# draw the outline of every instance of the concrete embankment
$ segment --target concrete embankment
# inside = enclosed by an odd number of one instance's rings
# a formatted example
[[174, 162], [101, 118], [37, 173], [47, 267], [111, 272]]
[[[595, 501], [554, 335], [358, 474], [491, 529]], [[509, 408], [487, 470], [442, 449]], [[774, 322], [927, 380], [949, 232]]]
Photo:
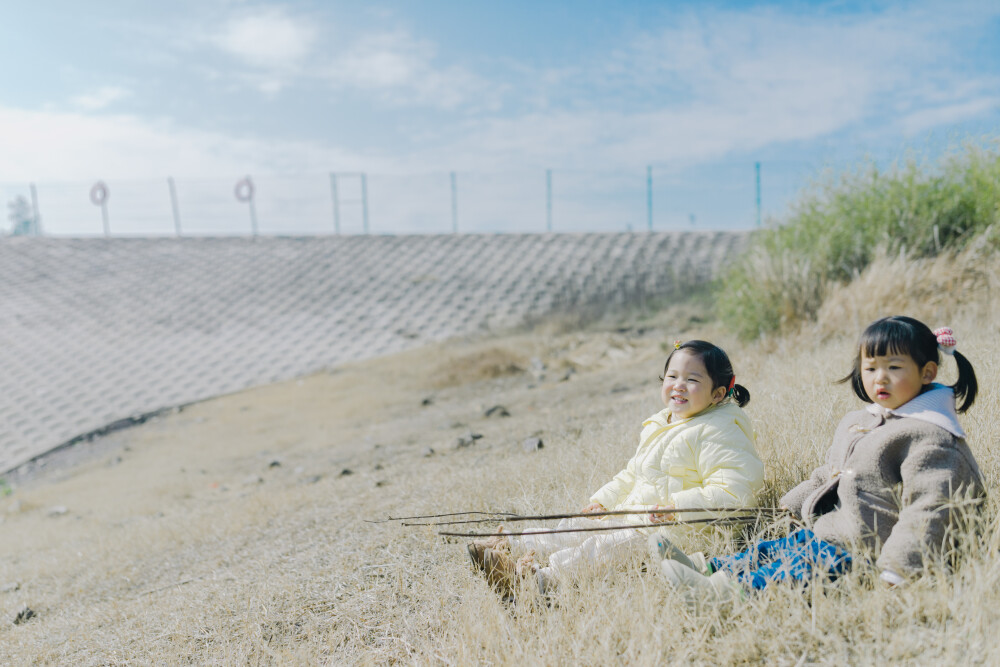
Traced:
[[658, 297], [713, 277], [723, 262], [744, 246], [747, 236], [740, 233], [624, 233], [616, 234], [392, 236], [281, 238], [88, 239], [0, 238], [0, 471], [7, 471], [77, 437], [163, 409], [328, 368], [347, 361], [380, 355], [451, 337], [506, 329], [559, 312]]

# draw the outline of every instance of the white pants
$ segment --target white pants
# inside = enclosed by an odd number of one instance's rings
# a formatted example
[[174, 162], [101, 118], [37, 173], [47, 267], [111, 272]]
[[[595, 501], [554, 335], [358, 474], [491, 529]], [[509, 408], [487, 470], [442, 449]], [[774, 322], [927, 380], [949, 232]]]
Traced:
[[[584, 567], [609, 564], [615, 556], [645, 544], [646, 535], [636, 527], [616, 530], [546, 534], [529, 534], [510, 538], [513, 547], [520, 550], [533, 551], [542, 556], [548, 556], [549, 566], [542, 570], [559, 578], [570, 575]], [[561, 520], [555, 529], [606, 527], [611, 525], [634, 526], [623, 521], [609, 518], [602, 520], [581, 517]], [[529, 533], [552, 530], [549, 528], [528, 528], [524, 532]]]

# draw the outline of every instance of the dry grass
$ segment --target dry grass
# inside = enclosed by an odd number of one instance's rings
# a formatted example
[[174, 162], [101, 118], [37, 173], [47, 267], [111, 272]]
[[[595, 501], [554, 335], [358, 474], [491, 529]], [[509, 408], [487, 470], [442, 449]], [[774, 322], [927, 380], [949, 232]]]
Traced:
[[[884, 664], [995, 663], [1000, 655], [1000, 540], [994, 499], [955, 572], [935, 571], [906, 590], [885, 590], [861, 567], [835, 585], [804, 592], [781, 586], [726, 608], [690, 610], [636, 559], [593, 574], [560, 591], [550, 608], [528, 590], [514, 607], [503, 604], [467, 566], [464, 548], [425, 529], [362, 521], [394, 514], [483, 509], [537, 512], [578, 508], [633, 452], [641, 419], [656, 410], [664, 342], [702, 336], [726, 346], [752, 398], [749, 406], [768, 473], [761, 501], [768, 504], [805, 475], [822, 457], [838, 418], [858, 404], [846, 387], [830, 383], [848, 370], [860, 321], [899, 307], [933, 325], [950, 322], [980, 376], [981, 398], [963, 421], [988, 481], [999, 473], [1000, 350], [993, 288], [952, 290], [952, 299], [907, 297], [928, 284], [964, 284], [968, 263], [915, 264], [885, 258], [855, 286], [831, 296], [814, 329], [746, 344], [691, 317], [662, 317], [629, 332], [526, 333], [488, 341], [457, 341], [207, 402], [112, 437], [101, 458], [24, 482], [1, 503], [0, 584], [17, 583], [19, 589], [0, 593], [0, 664], [639, 664]], [[682, 534], [683, 547], [715, 551], [734, 547], [730, 535]], [[544, 450], [525, 454], [518, 443], [536, 432], [544, 439]], [[454, 448], [455, 438], [470, 429], [484, 436], [470, 447]], [[509, 408], [509, 418], [486, 418], [483, 411], [496, 403]], [[11, 622], [24, 603], [38, 614], [22, 625]], [[530, 371], [533, 357], [546, 363], [542, 378]], [[907, 294], [876, 287], [906, 281]], [[50, 518], [48, 507], [66, 505], [68, 514]]]

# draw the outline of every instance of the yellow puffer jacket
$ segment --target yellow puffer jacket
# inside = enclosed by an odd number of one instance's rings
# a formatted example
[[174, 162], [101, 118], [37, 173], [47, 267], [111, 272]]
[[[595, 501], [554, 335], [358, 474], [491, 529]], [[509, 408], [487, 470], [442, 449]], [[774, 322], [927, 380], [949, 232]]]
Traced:
[[[692, 417], [668, 424], [666, 409], [652, 416], [643, 423], [638, 450], [623, 470], [591, 497], [591, 502], [598, 502], [609, 510], [646, 509], [658, 505], [670, 505], [679, 508], [739, 507], [752, 505], [755, 492], [762, 487], [764, 467], [755, 450], [755, 437], [751, 421], [740, 407], [729, 401], [707, 409]], [[644, 523], [644, 516], [629, 518]], [[690, 513], [680, 518], [694, 518]]]

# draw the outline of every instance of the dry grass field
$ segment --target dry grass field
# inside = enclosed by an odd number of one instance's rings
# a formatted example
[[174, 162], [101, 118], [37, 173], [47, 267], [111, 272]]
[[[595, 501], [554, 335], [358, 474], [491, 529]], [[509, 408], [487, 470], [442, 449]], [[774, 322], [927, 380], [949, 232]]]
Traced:
[[[759, 501], [769, 505], [820, 461], [840, 417], [859, 403], [846, 386], [832, 384], [850, 368], [855, 337], [874, 316], [905, 312], [936, 326], [951, 324], [979, 375], [981, 397], [962, 421], [990, 485], [1000, 472], [1000, 338], [997, 257], [972, 252], [919, 262], [881, 257], [854, 282], [829, 294], [817, 320], [798, 330], [744, 344], [694, 304], [575, 328], [568, 319], [498, 338], [450, 342], [208, 401], [79, 447], [80, 451], [52, 456], [42, 469], [8, 478], [12, 492], [0, 500], [0, 663], [90, 665], [159, 664], [489, 664], [493, 665], [576, 664], [996, 664], [1000, 659], [1000, 534], [992, 495], [978, 534], [968, 537], [957, 569], [933, 572], [905, 589], [886, 590], [863, 565], [833, 586], [798, 590], [782, 586], [720, 608], [690, 609], [637, 557], [560, 589], [549, 606], [529, 589], [512, 605], [503, 603], [469, 567], [463, 541], [447, 541], [432, 530], [364, 521], [394, 515], [480, 510], [535, 513], [576, 510], [633, 454], [641, 420], [658, 409], [658, 380], [668, 344], [676, 338], [707, 337], [729, 350], [740, 383], [746, 385], [768, 481]], [[733, 549], [739, 535], [693, 531], [679, 537], [687, 550]], [[530, 435], [542, 438], [544, 449], [526, 453], [520, 443]], [[494, 404], [507, 407], [508, 418], [484, 415]], [[456, 441], [470, 431], [483, 436], [460, 448]], [[13, 622], [26, 605], [35, 615]]]

